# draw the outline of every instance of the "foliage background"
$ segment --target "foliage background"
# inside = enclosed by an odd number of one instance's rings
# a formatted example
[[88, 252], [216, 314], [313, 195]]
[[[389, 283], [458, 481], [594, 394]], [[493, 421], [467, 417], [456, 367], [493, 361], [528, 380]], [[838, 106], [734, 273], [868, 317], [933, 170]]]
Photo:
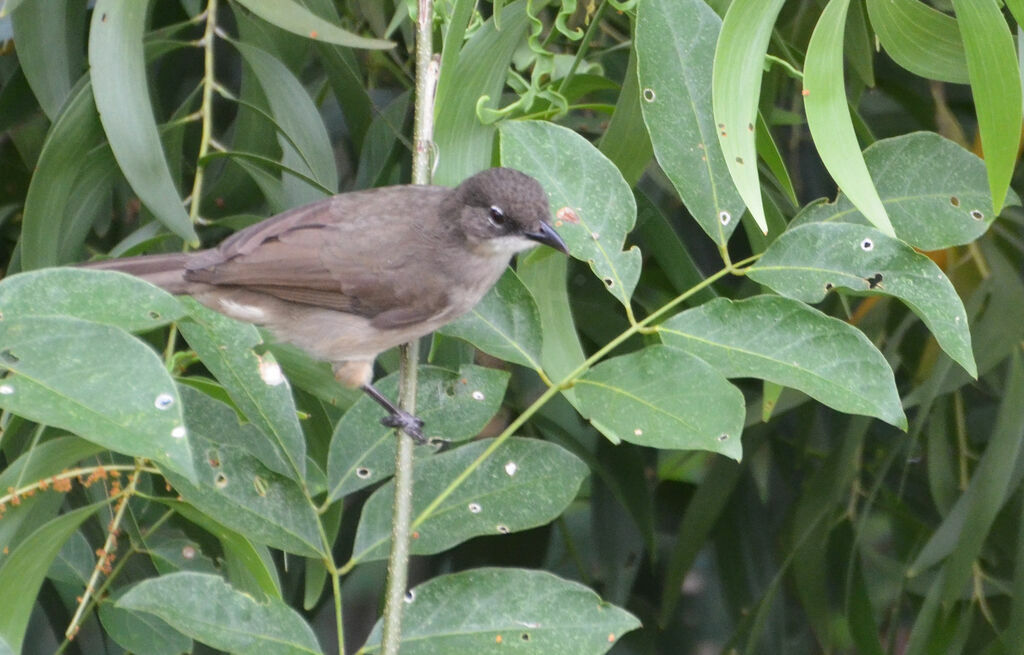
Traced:
[[[408, 606], [406, 651], [488, 652], [515, 646], [537, 652], [694, 653], [717, 652], [1020, 653], [1024, 642], [1024, 434], [1022, 217], [1013, 176], [1021, 127], [1020, 69], [1013, 45], [1022, 3], [900, 0], [488, 2], [438, 1], [434, 44], [441, 54], [435, 131], [436, 183], [452, 185], [488, 165], [514, 165], [544, 182], [574, 260], [539, 252], [523, 259], [481, 308], [424, 347], [420, 410], [432, 429], [463, 445], [418, 461], [417, 508], [436, 498], [468, 511], [447, 522], [425, 519], [410, 582], [435, 581]], [[335, 616], [344, 614], [346, 648], [372, 651], [384, 572], [378, 535], [388, 535], [391, 442], [370, 405], [335, 386], [328, 370], [289, 349], [260, 343], [259, 333], [125, 279], [60, 269], [9, 277], [106, 253], [119, 256], [209, 244], [258, 219], [330, 193], [408, 181], [414, 2], [275, 2], [7, 0], [0, 15], [0, 255], [7, 278], [0, 284], [0, 399], [0, 598], [0, 652], [338, 652]], [[522, 489], [505, 483], [511, 460], [525, 466]], [[618, 608], [590, 618], [596, 599], [578, 581]], [[184, 424], [190, 448], [163, 445]], [[266, 384], [278, 364], [290, 383]], [[548, 625], [523, 625], [524, 614], [543, 615]], [[473, 465], [487, 446], [506, 449]], [[415, 612], [442, 608], [433, 624]], [[854, 254], [832, 248], [853, 238]]]

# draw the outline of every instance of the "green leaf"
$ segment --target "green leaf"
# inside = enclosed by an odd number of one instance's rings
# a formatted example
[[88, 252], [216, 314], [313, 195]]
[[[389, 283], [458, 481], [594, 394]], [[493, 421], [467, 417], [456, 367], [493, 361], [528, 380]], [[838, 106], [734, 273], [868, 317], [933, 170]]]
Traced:
[[67, 317], [15, 317], [0, 321], [0, 366], [10, 372], [0, 382], [0, 407], [35, 421], [67, 429], [95, 443], [128, 455], [148, 458], [190, 479], [195, 479], [192, 457], [177, 390], [161, 361], [151, 349], [120, 329]]
[[992, 211], [998, 213], [1002, 209], [1017, 159], [1021, 135], [1022, 113], [1022, 89], [1014, 43], [998, 3], [993, 0], [952, 0], [962, 34], [982, 147], [984, 152], [992, 199]]
[[613, 442], [623, 441], [661, 448], [710, 450], [739, 461], [742, 453], [741, 436], [745, 413], [743, 394], [708, 363], [686, 352], [666, 346], [655, 345], [599, 363], [578, 381], [575, 388], [584, 416]]
[[48, 118], [53, 121], [58, 116], [76, 81], [83, 71], [82, 39], [84, 34], [86, 3], [82, 0], [33, 0], [11, 16], [11, 23], [17, 48], [18, 60], [29, 84]]
[[969, 80], [966, 57], [959, 27], [956, 20], [919, 0], [865, 0], [871, 24], [881, 45], [895, 62], [909, 71], [924, 78], [965, 85]]
[[720, 298], [679, 314], [659, 326], [659, 333], [666, 344], [686, 351], [706, 361], [727, 378], [750, 377], [767, 380], [799, 390], [840, 411], [878, 417], [893, 425], [906, 429], [906, 422], [892, 370], [882, 355], [862, 332], [842, 320], [827, 316], [801, 302], [778, 296], [759, 296], [736, 302]]
[[89, 35], [89, 63], [94, 96], [102, 124], [121, 170], [140, 199], [167, 228], [188, 242], [198, 246], [199, 241], [173, 181], [163, 149], [149, 97], [144, 50], [144, 31], [149, 2], [134, 0], [99, 0], [94, 7]]
[[903, 243], [867, 226], [837, 223], [813, 223], [788, 230], [771, 245], [764, 255], [748, 272], [748, 277], [768, 286], [783, 295], [810, 303], [819, 302], [832, 289], [846, 288], [859, 295], [889, 295], [900, 299], [925, 322], [942, 348], [972, 376], [976, 376], [977, 370], [971, 347], [971, 338], [963, 305], [952, 285], [942, 272], [930, 259]]
[[763, 207], [757, 167], [757, 154], [755, 129], [765, 57], [775, 22], [785, 0], [739, 0], [731, 4], [722, 23], [720, 37], [715, 48], [712, 87], [714, 122], [725, 163], [740, 195], [763, 233], [767, 234], [768, 228]]
[[846, 98], [843, 71], [843, 41], [846, 15], [850, 0], [831, 0], [820, 16], [808, 46], [804, 71], [804, 103], [808, 126], [823, 163], [838, 185], [874, 226], [889, 236], [893, 236], [894, 232], [884, 207], [872, 182], [858, 144]]
[[61, 268], [41, 270], [12, 276], [0, 281], [0, 318], [7, 319], [17, 316], [66, 316], [114, 326], [133, 332], [145, 332], [178, 319], [184, 315], [184, 309], [172, 295], [136, 277], [116, 272]]
[[[744, 209], [744, 200], [738, 193], [717, 137], [711, 96], [707, 91], [711, 88], [715, 54], [713, 45], [719, 37], [722, 21], [702, 0], [646, 0], [638, 9], [636, 32], [637, 67], [643, 115], [647, 125], [656, 158], [696, 221], [716, 244], [723, 247], [737, 226]], [[756, 157], [752, 153], [744, 165], [756, 171]], [[745, 90], [756, 96], [760, 85]], [[761, 206], [759, 189], [756, 203], [753, 207]], [[754, 121], [743, 119], [743, 126]], [[760, 72], [762, 60], [756, 63]]]
[[234, 588], [217, 575], [190, 572], [181, 572], [145, 580], [134, 586], [117, 601], [117, 607], [154, 614], [183, 634], [217, 649], [248, 655], [297, 655], [322, 652], [312, 630], [300, 615], [280, 600], [272, 598], [257, 599]]
[[636, 207], [632, 193], [616, 167], [583, 137], [566, 128], [544, 121], [514, 121], [501, 124], [502, 164], [522, 171], [538, 179], [547, 192], [557, 218], [554, 223], [573, 256], [589, 263], [595, 274], [603, 280], [609, 292], [627, 308], [639, 277], [642, 257], [638, 249], [621, 250], [626, 236], [635, 223]]
[[270, 24], [303, 37], [354, 48], [373, 49], [389, 49], [395, 46], [393, 42], [377, 39], [363, 37], [345, 30], [333, 23], [321, 18], [299, 3], [288, 0], [278, 0], [269, 3], [261, 0], [237, 0], [237, 2]]
[[[588, 469], [577, 457], [553, 443], [523, 438], [512, 438], [502, 444], [469, 475], [430, 515], [417, 519], [413, 526], [416, 536], [410, 545], [412, 554], [431, 554], [441, 552], [475, 536], [505, 534], [544, 525], [557, 517], [575, 497]], [[421, 461], [414, 471], [414, 515], [419, 515], [436, 496], [446, 489], [453, 479], [469, 467], [493, 444], [493, 440], [480, 440]], [[374, 492], [363, 508], [352, 554], [353, 561], [367, 561], [386, 558], [390, 544], [394, 483], [390, 482]]]
[[491, 166], [496, 126], [482, 124], [477, 115], [477, 102], [484, 97], [489, 98], [491, 107], [500, 101], [513, 55], [520, 46], [527, 29], [526, 1], [518, 0], [505, 5], [501, 11], [501, 30], [496, 28], [494, 18], [489, 19], [476, 29], [460, 50], [456, 60], [453, 54], [450, 60], [448, 49], [461, 46], [456, 42], [445, 41], [445, 63], [454, 60], [453, 65], [441, 68], [436, 95], [434, 141], [437, 152], [444, 153], [439, 159], [434, 174], [434, 184], [455, 186], [476, 172]]
[[179, 391], [185, 402], [185, 419], [193, 442], [194, 462], [198, 482], [193, 484], [168, 471], [168, 480], [186, 501], [222, 524], [256, 542], [298, 554], [312, 556], [320, 555], [321, 545], [316, 512], [297, 483], [270, 470], [248, 452], [247, 442], [258, 438], [258, 431], [250, 425], [240, 425], [236, 414], [227, 406], [182, 384]]
[[[997, 216], [988, 209], [992, 206], [984, 162], [971, 152], [937, 134], [930, 132], [916, 132], [876, 142], [864, 151], [865, 162], [892, 223], [896, 236], [911, 245], [924, 250], [936, 250], [972, 242], [985, 233]], [[866, 220], [843, 193], [833, 202], [820, 201], [809, 205], [791, 222], [792, 227], [814, 222], [838, 222], [868, 224]], [[1009, 204], [1020, 204], [1017, 196], [1011, 189]]]
[[471, 311], [439, 330], [443, 334], [463, 339], [490, 355], [537, 370], [541, 370], [542, 335], [539, 312], [532, 295], [513, 270], [509, 269]]
[[618, 167], [628, 185], [632, 187], [637, 183], [653, 157], [653, 148], [643, 118], [636, 69], [636, 52], [634, 47], [630, 51], [626, 74], [612, 116], [606, 129], [598, 142], [599, 150]]
[[[478, 435], [501, 406], [509, 376], [506, 372], [473, 365], [464, 365], [456, 372], [432, 366], [419, 366], [415, 413], [424, 421], [424, 434], [429, 438], [437, 437], [452, 442], [463, 441]], [[378, 482], [393, 474], [395, 463], [395, 444], [394, 429], [382, 426], [383, 411], [377, 403], [363, 394], [337, 423], [331, 441], [327, 468], [329, 499], [336, 500], [354, 491]], [[388, 397], [397, 398], [398, 376], [396, 372], [375, 384]], [[417, 454], [433, 454], [433, 449], [419, 448]]]
[[299, 424], [290, 386], [271, 354], [257, 355], [251, 348], [263, 342], [254, 325], [236, 321], [203, 306], [191, 298], [182, 297], [181, 301], [187, 309], [191, 320], [179, 323], [178, 328], [203, 362], [223, 386], [242, 412], [266, 437], [258, 441], [263, 443], [254, 450], [264, 464], [279, 473], [298, 479], [304, 476], [306, 468], [305, 443]]
[[100, 604], [98, 614], [104, 630], [121, 647], [131, 652], [144, 653], [148, 655], [178, 655], [192, 651], [194, 645], [192, 640], [170, 626], [161, 619], [154, 615], [118, 607], [112, 600]]
[[20, 653], [31, 613], [48, 570], [64, 544], [82, 523], [107, 503], [105, 501], [78, 508], [51, 520], [33, 533], [14, 550], [0, 569], [0, 594], [5, 600], [4, 611], [0, 612], [0, 641], [6, 642], [12, 653]]
[[[434, 578], [410, 591], [411, 600], [404, 610], [401, 648], [402, 655], [426, 655], [436, 653], [472, 653], [482, 655], [516, 652], [534, 652], [546, 655], [596, 655], [607, 652], [625, 633], [640, 628], [640, 622], [631, 614], [603, 601], [590, 589], [578, 583], [564, 580], [547, 572], [518, 569], [480, 568]], [[382, 629], [379, 621], [363, 648], [368, 653], [379, 652]]]

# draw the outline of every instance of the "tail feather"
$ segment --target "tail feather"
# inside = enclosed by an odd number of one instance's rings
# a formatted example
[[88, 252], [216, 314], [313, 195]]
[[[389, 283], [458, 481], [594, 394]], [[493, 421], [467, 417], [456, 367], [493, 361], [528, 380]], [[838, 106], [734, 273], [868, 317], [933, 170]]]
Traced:
[[143, 279], [174, 294], [180, 294], [187, 293], [190, 285], [184, 278], [185, 267], [186, 263], [193, 253], [170, 253], [166, 254], [148, 255], [116, 259], [112, 259], [83, 263], [79, 267], [97, 270], [112, 270], [127, 273]]

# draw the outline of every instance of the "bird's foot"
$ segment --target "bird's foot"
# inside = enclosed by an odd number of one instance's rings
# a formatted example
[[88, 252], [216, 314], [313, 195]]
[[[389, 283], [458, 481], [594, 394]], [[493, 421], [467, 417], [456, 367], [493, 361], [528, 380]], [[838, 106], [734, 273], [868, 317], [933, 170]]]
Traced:
[[422, 445], [429, 442], [424, 436], [422, 430], [424, 423], [421, 419], [403, 410], [399, 409], [381, 419], [381, 423], [386, 427], [400, 429], [418, 444]]

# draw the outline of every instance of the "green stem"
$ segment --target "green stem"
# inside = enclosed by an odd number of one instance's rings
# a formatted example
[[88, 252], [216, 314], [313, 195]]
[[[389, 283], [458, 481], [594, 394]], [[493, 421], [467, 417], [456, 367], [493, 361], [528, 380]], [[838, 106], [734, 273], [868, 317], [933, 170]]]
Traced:
[[566, 75], [561, 81], [557, 90], [559, 94], [563, 93], [567, 85], [574, 75], [579, 65], [582, 61], [588, 49], [590, 41], [597, 30], [608, 2], [607, 0], [602, 1], [592, 18], [590, 24], [581, 41], [569, 70]]
[[204, 179], [205, 166], [201, 164], [209, 149], [212, 137], [213, 117], [212, 113], [213, 95], [216, 84], [214, 73], [214, 53], [217, 7], [218, 0], [208, 0], [207, 7], [205, 11], [206, 23], [203, 36], [199, 41], [204, 50], [204, 71], [201, 106], [201, 134], [197, 157], [197, 167], [190, 196], [189, 211], [191, 222], [195, 225], [199, 220], [199, 211]]

